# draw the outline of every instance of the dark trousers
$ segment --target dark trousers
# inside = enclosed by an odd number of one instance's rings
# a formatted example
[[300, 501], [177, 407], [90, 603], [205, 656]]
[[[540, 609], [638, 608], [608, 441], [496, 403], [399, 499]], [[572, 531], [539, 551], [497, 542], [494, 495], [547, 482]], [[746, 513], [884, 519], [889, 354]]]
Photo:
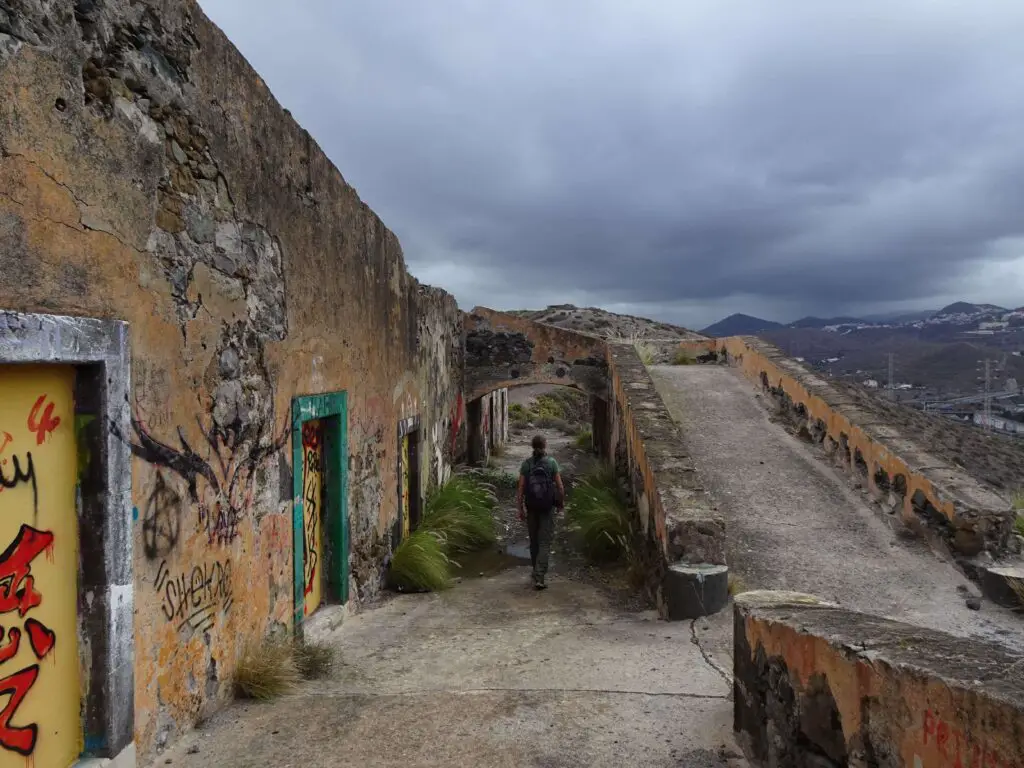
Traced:
[[548, 568], [549, 554], [553, 537], [554, 527], [554, 509], [543, 512], [527, 511], [527, 520], [534, 579], [541, 580], [545, 578]]

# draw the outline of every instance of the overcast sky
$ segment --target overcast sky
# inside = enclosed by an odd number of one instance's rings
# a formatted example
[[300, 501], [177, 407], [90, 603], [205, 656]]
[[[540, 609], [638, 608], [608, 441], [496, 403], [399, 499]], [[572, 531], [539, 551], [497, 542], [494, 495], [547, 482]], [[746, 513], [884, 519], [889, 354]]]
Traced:
[[402, 242], [410, 270], [421, 280], [449, 289], [465, 310], [478, 303], [501, 309], [574, 303], [651, 316], [699, 328], [735, 311], [787, 322], [807, 314], [827, 315], [933, 307], [961, 299], [1024, 306], [1024, 0], [1012, 0], [402, 0], [201, 0], [201, 4]]

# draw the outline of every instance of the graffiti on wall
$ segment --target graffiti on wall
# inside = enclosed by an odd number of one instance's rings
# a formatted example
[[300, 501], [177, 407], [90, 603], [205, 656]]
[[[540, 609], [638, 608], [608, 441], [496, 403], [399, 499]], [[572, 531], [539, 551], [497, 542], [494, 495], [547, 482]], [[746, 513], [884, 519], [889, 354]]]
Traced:
[[[948, 722], [929, 709], [922, 713], [922, 752], [937, 753], [937, 760], [926, 761], [928, 765], [940, 766], [944, 768], [1014, 768], [1013, 758], [1007, 759], [991, 746], [972, 739], [969, 733], [955, 723]], [[919, 757], [915, 756], [917, 763], [921, 762]]]
[[35, 366], [0, 368], [0, 546], [6, 546], [0, 556], [0, 702], [0, 765], [9, 765], [5, 752], [15, 754], [19, 765], [27, 757], [37, 765], [68, 765], [79, 755], [81, 738], [77, 633], [77, 518], [75, 502], [77, 467], [73, 397], [74, 371], [69, 367]]
[[[271, 418], [243, 423], [237, 421], [225, 427], [212, 420], [208, 429], [197, 416], [197, 423], [205, 445], [201, 452], [194, 449], [181, 428], [177, 429], [179, 448], [160, 441], [149, 432], [141, 419], [133, 416], [131, 422], [135, 439], [127, 441], [134, 455], [155, 466], [168, 469], [185, 481], [191, 503], [197, 506], [197, 527], [206, 534], [210, 545], [228, 546], [239, 536], [239, 525], [251, 503], [253, 486], [257, 470], [269, 457], [281, 449], [287, 441], [287, 432], [273, 438]], [[143, 521], [145, 555], [153, 561], [165, 556], [177, 541], [177, 523], [172, 519], [173, 497], [165, 480], [160, 479], [151, 495]]]
[[154, 587], [158, 593], [163, 593], [162, 611], [166, 621], [175, 623], [179, 631], [189, 627], [198, 632], [207, 631], [213, 627], [218, 611], [227, 613], [233, 603], [231, 562], [215, 560], [201, 565], [196, 565], [189, 570], [173, 575], [166, 561], [160, 563]]
[[304, 530], [303, 539], [304, 573], [304, 609], [307, 616], [320, 605], [322, 594], [323, 530], [323, 430], [321, 421], [306, 421], [302, 427], [303, 465], [303, 477], [302, 482]]

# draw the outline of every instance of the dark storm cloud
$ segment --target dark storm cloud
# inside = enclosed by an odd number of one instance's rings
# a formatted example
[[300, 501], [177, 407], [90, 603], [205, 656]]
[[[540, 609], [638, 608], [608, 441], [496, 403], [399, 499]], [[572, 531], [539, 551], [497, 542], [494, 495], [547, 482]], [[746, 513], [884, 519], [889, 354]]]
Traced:
[[[454, 289], [462, 302], [509, 306], [572, 295], [599, 304], [656, 305], [698, 303], [709, 312], [750, 310], [741, 305], [786, 306], [789, 313], [835, 311], [868, 303], [924, 301], [956, 291], [994, 259], [1014, 260], [1024, 221], [1024, 3], [872, 0], [844, 3], [780, 0], [753, 3], [590, 0], [479, 2], [460, 0], [345, 2], [302, 0], [282, 16], [280, 4], [264, 0], [202, 0], [207, 9], [402, 241], [413, 272]], [[989, 299], [1011, 303], [1012, 287], [993, 284]]]

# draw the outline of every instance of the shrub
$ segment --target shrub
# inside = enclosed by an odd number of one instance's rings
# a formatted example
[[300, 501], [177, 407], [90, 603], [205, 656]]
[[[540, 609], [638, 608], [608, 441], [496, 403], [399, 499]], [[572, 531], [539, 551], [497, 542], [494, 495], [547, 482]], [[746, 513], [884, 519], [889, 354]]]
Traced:
[[642, 363], [646, 366], [653, 365], [656, 351], [652, 345], [648, 343], [638, 343], [634, 346]]
[[581, 534], [585, 552], [591, 559], [599, 561], [617, 560], [629, 554], [633, 535], [630, 512], [619, 486], [614, 470], [603, 466], [587, 475], [574, 490], [567, 506], [567, 519], [573, 529]]
[[389, 568], [389, 580], [392, 586], [402, 591], [439, 591], [450, 587], [450, 560], [445, 552], [445, 541], [444, 536], [434, 531], [421, 528], [407, 536], [394, 551]]
[[289, 640], [277, 638], [267, 638], [262, 640], [249, 642], [245, 647], [234, 672], [233, 681], [236, 695], [242, 698], [266, 700], [292, 692], [296, 689], [301, 679], [293, 652], [293, 643]]
[[585, 430], [579, 434], [578, 434], [575, 440], [575, 445], [581, 449], [591, 449], [593, 445], [593, 436], [591, 430]]
[[478, 479], [482, 483], [490, 486], [496, 489], [515, 489], [518, 479], [517, 475], [493, 468], [473, 468], [466, 471], [468, 474]]
[[695, 359], [691, 357], [683, 350], [678, 350], [673, 359], [673, 365], [691, 365], [696, 363]]
[[420, 529], [440, 534], [446, 543], [447, 552], [463, 552], [475, 550], [495, 542], [493, 511], [497, 501], [493, 488], [468, 474], [452, 476], [444, 485], [437, 489], [428, 497]]
[[335, 657], [334, 648], [324, 643], [316, 642], [296, 641], [293, 649], [295, 664], [300, 675], [303, 679], [310, 680], [323, 678], [328, 676], [333, 668]]

